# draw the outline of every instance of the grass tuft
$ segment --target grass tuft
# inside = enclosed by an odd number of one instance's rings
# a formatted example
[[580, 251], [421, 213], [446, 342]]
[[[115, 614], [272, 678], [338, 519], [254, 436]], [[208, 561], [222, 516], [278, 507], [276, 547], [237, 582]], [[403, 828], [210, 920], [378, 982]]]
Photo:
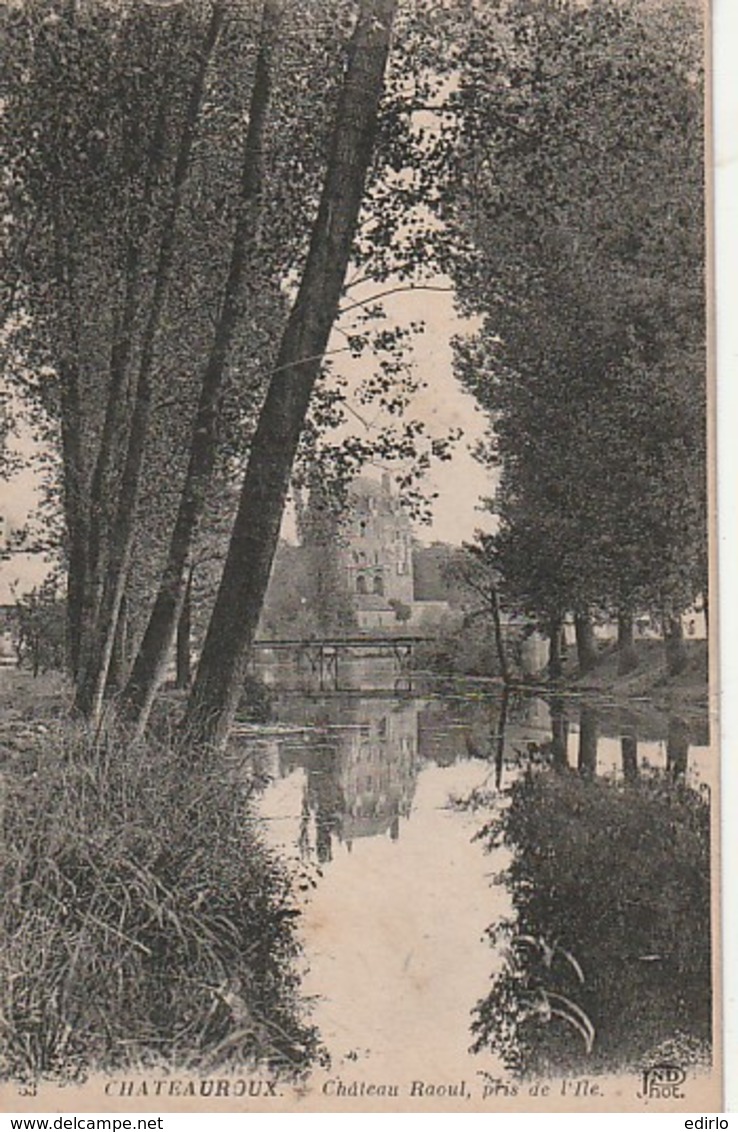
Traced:
[[297, 1075], [319, 1054], [315, 1030], [306, 1022], [299, 994], [299, 948], [294, 928], [296, 915], [289, 872], [263, 844], [246, 773], [231, 764], [189, 771], [167, 743], [129, 743], [112, 729], [93, 736], [82, 727], [60, 718], [7, 766], [4, 776], [4, 839], [1, 862], [3, 947], [0, 953], [0, 1074], [6, 1079], [80, 1079], [93, 1070], [179, 1068], [194, 1072], [216, 1068], [264, 1066]]

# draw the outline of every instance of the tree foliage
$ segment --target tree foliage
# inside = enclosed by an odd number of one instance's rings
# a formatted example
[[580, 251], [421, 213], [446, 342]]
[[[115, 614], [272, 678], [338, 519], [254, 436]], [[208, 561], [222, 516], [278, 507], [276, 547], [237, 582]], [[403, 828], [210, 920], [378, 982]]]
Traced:
[[457, 373], [489, 414], [490, 433], [480, 457], [501, 473], [493, 506], [501, 522], [491, 550], [511, 603], [545, 620], [593, 607], [628, 611], [646, 606], [668, 616], [684, 609], [705, 586], [705, 335], [701, 27], [696, 9], [679, 1], [658, 6], [627, 0], [585, 4], [535, 2], [479, 5], [466, 19], [457, 86], [447, 99], [454, 116], [443, 144], [453, 151], [439, 211], [457, 239], [448, 264], [466, 310], [484, 316], [480, 331], [457, 343]]
[[[352, 55], [351, 38], [361, 6], [347, 0], [231, 4], [223, 0], [190, 0], [163, 8], [135, 0], [119, 5], [28, 0], [4, 12], [7, 51], [5, 122], [10, 160], [4, 190], [9, 238], [5, 299], [6, 359], [15, 382], [32, 404], [34, 425], [62, 452], [56, 491], [64, 516], [63, 555], [68, 576], [69, 640], [79, 708], [86, 714], [98, 714], [122, 608], [130, 622], [128, 668], [139, 651], [127, 699], [148, 705], [174, 625], [204, 516], [246, 465], [266, 388], [278, 369], [277, 349], [305, 261], [327, 165], [339, 92]], [[342, 333], [349, 353], [374, 352], [376, 372], [348, 394], [325, 367], [300, 441], [303, 466], [333, 457], [349, 473], [373, 454], [403, 462], [409, 492], [433, 458], [448, 458], [448, 440], [431, 438], [406, 412], [416, 384], [403, 353], [417, 326], [367, 329], [368, 299], [347, 299]], [[371, 191], [356, 248], [356, 269], [366, 281], [384, 281], [401, 209], [393, 205], [391, 225], [372, 235]], [[395, 129], [382, 129], [367, 175], [371, 184], [383, 180], [389, 166], [418, 160], [407, 111], [394, 112]], [[355, 404], [375, 404], [398, 423], [365, 438], [348, 434], [321, 452], [321, 434], [347, 421]]]
[[[64, 516], [63, 555], [68, 578], [68, 635], [79, 709], [92, 717], [100, 712], [116, 640], [126, 639], [127, 703], [145, 719], [211, 513], [233, 516], [233, 483], [253, 465], [273, 391], [289, 386], [299, 365], [310, 393], [290, 406], [297, 431], [276, 426], [272, 440], [289, 453], [274, 500], [263, 564], [268, 574], [289, 479], [343, 484], [370, 459], [397, 464], [399, 484], [419, 515], [425, 504], [417, 483], [434, 459], [449, 459], [454, 436], [434, 437], [410, 406], [423, 381], [412, 369], [409, 349], [422, 324], [398, 325], [382, 306], [382, 295], [408, 286], [454, 286], [462, 312], [481, 318], [479, 332], [456, 343], [458, 376], [490, 415], [489, 442], [479, 455], [502, 475], [494, 504], [501, 526], [488, 549], [509, 603], [556, 626], [566, 610], [654, 608], [671, 619], [705, 588], [704, 337], [700, 27], [687, 0], [645, 5], [642, 0], [487, 0], [477, 5], [400, 3], [352, 231], [330, 254], [348, 256], [336, 299], [315, 271], [317, 239], [333, 240], [325, 202], [348, 77], [357, 60], [355, 34], [370, 4], [344, 0], [185, 0], [175, 5], [27, 0], [6, 8], [4, 117], [8, 158], [3, 190], [8, 252], [4, 304], [3, 358], [35, 426], [62, 454], [50, 490]], [[355, 383], [332, 364], [331, 353], [372, 356], [373, 364]], [[312, 328], [287, 350], [287, 337], [312, 301]]]

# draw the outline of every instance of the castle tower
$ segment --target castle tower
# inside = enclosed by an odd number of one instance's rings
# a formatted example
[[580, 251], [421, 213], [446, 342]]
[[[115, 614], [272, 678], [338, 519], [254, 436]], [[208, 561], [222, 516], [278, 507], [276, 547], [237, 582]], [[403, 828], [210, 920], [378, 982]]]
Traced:
[[410, 612], [414, 598], [411, 524], [398, 496], [393, 493], [389, 476], [385, 472], [380, 483], [365, 476], [356, 477], [349, 490], [348, 506], [341, 524], [340, 561], [360, 628], [397, 627]]

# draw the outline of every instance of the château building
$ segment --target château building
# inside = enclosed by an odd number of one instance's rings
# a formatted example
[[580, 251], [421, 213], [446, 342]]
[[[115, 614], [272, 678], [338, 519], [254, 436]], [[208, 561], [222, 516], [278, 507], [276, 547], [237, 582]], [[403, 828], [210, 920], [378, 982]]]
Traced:
[[393, 493], [389, 476], [385, 473], [379, 482], [364, 476], [357, 477], [349, 489], [349, 505], [341, 522], [338, 552], [341, 571], [360, 628], [380, 628], [397, 625], [405, 613], [410, 617], [414, 601], [412, 530], [410, 520], [397, 495]]

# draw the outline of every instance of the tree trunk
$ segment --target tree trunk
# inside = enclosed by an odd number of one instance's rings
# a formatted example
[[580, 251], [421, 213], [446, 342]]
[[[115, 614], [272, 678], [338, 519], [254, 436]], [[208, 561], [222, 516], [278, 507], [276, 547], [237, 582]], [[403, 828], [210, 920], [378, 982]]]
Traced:
[[[122, 457], [122, 439], [127, 408], [126, 383], [139, 295], [140, 257], [142, 253], [143, 232], [139, 241], [131, 240], [127, 251], [125, 294], [122, 315], [114, 336], [115, 340], [111, 354], [109, 385], [106, 408], [97, 455], [91, 477], [88, 506], [86, 582], [84, 593], [84, 636], [81, 647], [81, 671], [87, 673], [95, 663], [96, 644], [100, 630], [100, 616], [109, 557], [110, 526], [114, 513], [114, 491], [115, 473]], [[119, 671], [112, 680], [106, 679], [106, 687], [116, 686]], [[111, 627], [115, 641], [117, 628]]]
[[621, 737], [621, 750], [623, 775], [626, 782], [631, 783], [637, 780], [638, 776], [637, 753], [637, 738], [633, 735], [625, 735]]
[[[70, 668], [76, 686], [84, 677], [95, 635], [99, 600], [102, 590], [105, 541], [102, 518], [113, 495], [111, 475], [120, 454], [117, 434], [125, 419], [124, 381], [132, 338], [137, 296], [136, 284], [137, 268], [146, 234], [152, 194], [160, 173], [168, 98], [162, 98], [140, 203], [137, 236], [130, 239], [126, 253], [123, 313], [113, 336], [107, 402], [97, 459], [91, 459], [89, 470], [81, 454], [82, 420], [77, 369], [79, 304], [74, 299], [74, 263], [78, 247], [78, 234], [65, 217], [61, 189], [57, 188], [53, 201], [54, 231], [57, 280], [69, 304], [66, 319], [67, 350], [60, 363], [61, 421], [68, 562], [67, 605], [67, 627]], [[75, 4], [70, 4], [67, 15], [73, 24], [75, 17]], [[117, 287], [117, 278], [114, 270], [108, 283], [111, 289]], [[173, 34], [181, 19], [178, 15], [172, 25]]]
[[551, 617], [549, 624], [548, 633], [549, 643], [548, 676], [550, 680], [556, 680], [561, 678], [563, 674], [562, 633], [562, 621], [561, 617]]
[[190, 165], [208, 68], [224, 17], [225, 0], [215, 0], [197, 71], [189, 97], [176, 157], [170, 198], [163, 221], [152, 295], [142, 337], [141, 354], [134, 392], [134, 404], [116, 513], [111, 526], [108, 565], [88, 660], [76, 689], [75, 708], [86, 717], [96, 719], [100, 714], [123, 592], [128, 574], [135, 530], [135, 519], [143, 460], [148, 433], [153, 389], [153, 371], [156, 336], [160, 324], [176, 246], [176, 222]]
[[106, 697], [118, 693], [124, 685], [127, 665], [128, 641], [128, 604], [124, 594], [121, 602], [120, 611], [116, 626], [114, 644], [109, 667], [105, 693]]
[[491, 594], [491, 610], [492, 614], [496, 649], [500, 671], [500, 674], [505, 685], [510, 684], [510, 673], [507, 658], [504, 637], [502, 628], [499, 595], [496, 587], [492, 585]]
[[224, 743], [237, 705], [270, 574], [280, 528], [293, 462], [324, 352], [334, 322], [358, 220], [366, 176], [371, 157], [396, 0], [364, 0], [353, 35], [324, 185], [300, 287], [283, 335], [277, 361], [252, 442], [246, 474], [223, 575], [184, 721], [183, 739], [190, 748]]
[[598, 722], [596, 713], [589, 707], [581, 708], [578, 756], [578, 770], [583, 776], [594, 777], [596, 773], [598, 736]]
[[75, 317], [74, 262], [70, 247], [70, 226], [66, 221], [61, 189], [57, 187], [51, 200], [54, 247], [54, 275], [59, 294], [60, 312], [57, 330], [64, 346], [59, 364], [62, 456], [63, 466], [63, 503], [67, 537], [67, 643], [71, 673], [76, 681], [82, 662], [82, 644], [84, 633], [85, 592], [87, 580], [87, 470], [81, 427], [82, 412], [80, 386], [78, 325]]
[[618, 651], [618, 674], [625, 675], [635, 670], [638, 665], [638, 660], [634, 640], [634, 619], [632, 613], [625, 611], [618, 613], [618, 635], [617, 639]]
[[667, 743], [667, 772], [675, 779], [684, 778], [687, 772], [688, 764], [688, 755], [690, 743], [690, 733], [686, 721], [678, 717], [671, 717], [669, 721]]
[[[115, 340], [111, 354], [109, 385], [104, 420], [89, 490], [87, 583], [85, 593], [86, 638], [83, 649], [85, 668], [95, 664], [95, 643], [101, 628], [100, 621], [106, 574], [109, 564], [111, 527], [115, 512], [115, 478], [124, 454], [125, 425], [128, 408], [127, 386], [135, 323], [140, 299], [141, 263], [145, 233], [141, 230], [138, 240], [130, 240], [127, 254], [125, 292], [122, 313], [115, 334]], [[157, 152], [150, 151], [149, 160], [159, 166], [164, 139], [159, 138]], [[159, 115], [163, 132], [164, 109], [162, 105]]]
[[180, 615], [177, 627], [176, 646], [176, 688], [182, 690], [189, 690], [192, 678], [191, 667], [191, 633], [192, 611], [192, 571], [190, 571], [187, 581]]
[[60, 368], [60, 378], [62, 405], [61, 420], [62, 453], [64, 472], [64, 509], [67, 538], [67, 646], [72, 677], [76, 679], [80, 669], [84, 628], [85, 593], [87, 573], [87, 537], [83, 458], [81, 448], [81, 432], [78, 375], [75, 363], [65, 361]]
[[163, 676], [186, 589], [190, 556], [202, 518], [217, 455], [218, 419], [227, 360], [241, 312], [241, 297], [246, 273], [255, 248], [262, 191], [262, 158], [263, 138], [271, 90], [270, 60], [277, 10], [275, 0], [266, 0], [262, 22], [261, 45], [256, 66], [245, 145], [241, 184], [241, 204], [235, 230], [228, 274], [219, 318], [202, 381], [187, 470], [165, 566], [155, 602], [124, 694], [122, 708], [140, 730], [145, 726], [157, 688]]
[[597, 662], [597, 653], [594, 635], [594, 630], [591, 617], [586, 613], [575, 614], [575, 628], [578, 664], [580, 673], [587, 673], [595, 667]]
[[501, 787], [504, 762], [504, 748], [509, 706], [510, 689], [505, 685], [502, 696], [495, 740], [495, 785], [498, 792]]
[[67, 584], [67, 643], [69, 662], [72, 679], [76, 680], [80, 671], [82, 652], [84, 598], [86, 575], [86, 542], [83, 531], [71, 526], [67, 517], [66, 521], [68, 540]]
[[563, 700], [558, 697], [553, 697], [550, 702], [551, 725], [552, 729], [551, 749], [552, 763], [555, 770], [560, 771], [568, 769], [568, 734], [569, 728]]
[[680, 616], [669, 616], [664, 618], [664, 637], [666, 668], [668, 676], [676, 676], [683, 672], [687, 663], [687, 657], [684, 639], [682, 620]]

